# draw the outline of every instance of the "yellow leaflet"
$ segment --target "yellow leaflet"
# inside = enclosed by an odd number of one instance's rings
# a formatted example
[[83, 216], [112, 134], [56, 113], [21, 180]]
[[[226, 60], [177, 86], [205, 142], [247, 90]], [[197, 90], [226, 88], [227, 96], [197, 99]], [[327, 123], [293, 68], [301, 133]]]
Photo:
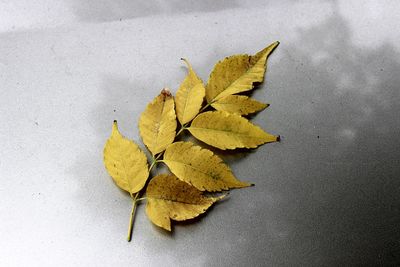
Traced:
[[144, 153], [140, 149], [138, 145], [122, 136], [118, 129], [117, 122], [114, 121], [110, 138], [106, 142], [104, 150], [104, 163], [108, 172], [113, 179], [117, 186], [124, 190], [129, 192], [131, 195], [141, 190], [144, 186], [149, 174], [148, 170], [147, 159]]
[[179, 179], [192, 185], [202, 191], [206, 190], [211, 192], [218, 191], [227, 190], [231, 188], [241, 188], [250, 186], [250, 184], [237, 180], [229, 168], [222, 160], [211, 151], [194, 145], [193, 143], [187, 142], [177, 142], [167, 147], [164, 156], [163, 161], [169, 168]]
[[184, 60], [188, 67], [188, 74], [180, 86], [176, 94], [175, 101], [176, 99], [176, 108], [177, 116], [179, 121], [182, 125], [189, 122], [198, 114], [204, 99], [205, 93], [205, 89], [203, 83], [193, 70], [190, 64], [186, 59], [181, 59]]
[[217, 100], [229, 95], [235, 94], [253, 89], [253, 83], [263, 81], [266, 68], [266, 62], [269, 55], [279, 44], [279, 42], [275, 42], [253, 56], [245, 55], [236, 55], [228, 57], [216, 64], [210, 76], [206, 89], [206, 98], [208, 103], [212, 103]]
[[247, 96], [239, 95], [230, 95], [223, 98], [216, 100], [211, 106], [217, 110], [226, 111], [230, 113], [234, 113], [240, 115], [245, 115], [257, 112], [269, 106], [268, 105], [257, 101]]
[[143, 142], [152, 154], [155, 155], [165, 150], [166, 147], [173, 142], [177, 125], [173, 98], [169, 90], [163, 89], [161, 93], [150, 103], [147, 106], [145, 110], [140, 116], [139, 127], [140, 132]]
[[267, 133], [259, 127], [253, 124], [246, 119], [236, 114], [232, 114], [224, 111], [209, 111], [198, 115], [193, 121], [188, 129], [194, 137], [210, 145], [223, 150], [227, 149], [244, 148], [254, 148], [262, 144], [270, 142], [274, 142], [278, 140], [278, 137]]
[[177, 221], [181, 221], [194, 218], [203, 213], [215, 202], [223, 198], [223, 196], [217, 198], [207, 197], [203, 196], [201, 191], [186, 183], [181, 181], [173, 175], [161, 174], [151, 179], [146, 191], [147, 200], [146, 211], [148, 217], [154, 224], [165, 229], [166, 230], [171, 231], [171, 219]]

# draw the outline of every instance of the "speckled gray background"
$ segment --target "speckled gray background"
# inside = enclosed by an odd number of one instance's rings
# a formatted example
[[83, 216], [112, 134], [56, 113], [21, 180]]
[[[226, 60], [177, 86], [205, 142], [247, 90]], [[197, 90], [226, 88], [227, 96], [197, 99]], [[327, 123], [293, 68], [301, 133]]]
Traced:
[[[0, 6], [0, 266], [323, 266], [400, 265], [400, 181], [400, 118], [400, 3], [396, 1], [249, 1], [207, 1], [65, 0], [11, 1], [3, 0]], [[131, 244], [125, 241], [131, 203], [128, 197], [115, 187], [102, 166], [102, 150], [113, 120], [118, 118], [121, 132], [138, 141], [137, 121], [140, 113], [161, 88], [168, 86], [174, 91], [187, 72], [179, 58], [186, 57], [205, 81], [216, 60], [235, 53], [254, 53], [276, 39], [282, 43], [270, 58], [266, 81], [252, 96], [271, 105], [267, 110], [255, 116], [254, 121], [272, 133], [282, 135], [282, 142], [263, 146], [251, 153], [242, 153], [239, 157], [224, 153], [224, 159], [230, 163], [238, 178], [256, 183], [256, 187], [233, 191], [228, 199], [215, 206], [208, 215], [194, 223], [176, 225], [171, 236], [157, 229], [145, 217], [143, 206], [139, 207]]]

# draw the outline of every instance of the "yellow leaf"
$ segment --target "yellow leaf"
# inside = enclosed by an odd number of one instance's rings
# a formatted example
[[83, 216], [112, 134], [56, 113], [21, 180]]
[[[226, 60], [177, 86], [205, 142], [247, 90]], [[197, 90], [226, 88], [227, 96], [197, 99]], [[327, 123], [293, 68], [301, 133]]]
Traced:
[[232, 114], [224, 111], [210, 111], [199, 114], [193, 121], [188, 129], [194, 137], [210, 145], [223, 150], [227, 149], [244, 148], [254, 148], [265, 143], [278, 141], [279, 137], [267, 133], [259, 127], [253, 124], [246, 119], [236, 114]]
[[171, 219], [177, 221], [181, 221], [194, 218], [203, 213], [215, 202], [223, 198], [223, 196], [216, 198], [203, 196], [201, 191], [186, 183], [181, 181], [173, 175], [161, 174], [151, 179], [146, 191], [147, 202], [146, 209], [146, 213], [150, 220], [156, 225], [165, 229], [166, 230], [171, 231]]
[[187, 142], [177, 142], [167, 147], [164, 156], [163, 161], [169, 168], [179, 179], [192, 185], [202, 191], [206, 190], [211, 192], [218, 191], [227, 190], [231, 188], [241, 188], [250, 186], [250, 184], [237, 180], [229, 168], [222, 160], [211, 151], [194, 145], [193, 143]]
[[236, 55], [228, 57], [216, 64], [210, 76], [206, 89], [206, 98], [208, 103], [212, 103], [217, 100], [229, 95], [235, 94], [253, 89], [253, 83], [263, 82], [266, 68], [266, 62], [269, 55], [279, 44], [279, 42], [275, 42], [253, 56], [245, 55]]
[[128, 191], [131, 195], [141, 190], [144, 186], [149, 174], [147, 160], [146, 156], [134, 142], [129, 140], [122, 136], [118, 129], [117, 122], [114, 121], [110, 138], [106, 142], [104, 150], [104, 163], [108, 172], [113, 179], [117, 186], [126, 191]]
[[152, 154], [155, 155], [165, 150], [166, 147], [174, 141], [177, 124], [174, 106], [174, 100], [169, 90], [163, 89], [161, 93], [150, 103], [147, 106], [145, 110], [140, 116], [139, 127], [140, 132], [143, 142]]
[[217, 110], [226, 111], [230, 113], [234, 113], [240, 115], [245, 115], [257, 112], [269, 106], [268, 105], [257, 101], [247, 96], [239, 95], [230, 95], [223, 98], [216, 100], [211, 106]]
[[189, 122], [198, 114], [200, 109], [202, 105], [205, 94], [205, 89], [203, 83], [193, 70], [187, 59], [183, 59], [187, 65], [189, 70], [188, 74], [180, 86], [176, 94], [176, 108], [177, 116], [179, 121], [182, 125]]

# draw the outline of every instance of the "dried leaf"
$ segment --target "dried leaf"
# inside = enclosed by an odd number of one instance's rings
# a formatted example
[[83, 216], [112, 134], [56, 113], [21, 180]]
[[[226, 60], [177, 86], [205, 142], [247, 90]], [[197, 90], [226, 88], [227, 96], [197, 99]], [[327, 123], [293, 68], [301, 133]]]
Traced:
[[275, 42], [253, 56], [245, 55], [236, 55], [228, 57], [216, 64], [210, 76], [206, 89], [206, 96], [207, 102], [211, 104], [217, 100], [227, 96], [235, 94], [253, 89], [253, 83], [262, 82], [264, 79], [267, 58], [272, 51], [278, 46], [279, 42]]
[[193, 121], [188, 129], [194, 137], [210, 145], [223, 150], [227, 149], [244, 148], [254, 148], [265, 143], [278, 141], [278, 137], [267, 133], [259, 127], [253, 124], [246, 119], [236, 114], [232, 114], [224, 111], [209, 111], [198, 115]]
[[149, 104], [147, 106], [145, 110], [141, 115], [139, 123], [139, 129], [143, 142], [152, 154], [155, 155], [165, 150], [166, 147], [174, 141], [177, 124], [174, 106], [174, 100], [169, 90], [163, 89], [161, 93]]
[[104, 150], [104, 163], [108, 172], [113, 179], [117, 186], [126, 191], [128, 191], [131, 195], [141, 190], [144, 186], [149, 174], [146, 156], [134, 142], [129, 140], [122, 136], [118, 129], [117, 122], [114, 121], [110, 138], [106, 142]]
[[[146, 156], [135, 143], [122, 136], [118, 130], [117, 123], [114, 122], [111, 137], [107, 140], [104, 150], [104, 161], [106, 168], [117, 185], [131, 194], [132, 202], [128, 232], [128, 242], [131, 238], [137, 203], [147, 198], [146, 213], [150, 220], [158, 226], [171, 232], [171, 220], [181, 221], [194, 218], [205, 212], [212, 204], [224, 197], [203, 196], [202, 191], [215, 192], [237, 188], [247, 187], [251, 185], [236, 178], [227, 164], [210, 150], [189, 142], [173, 142], [177, 135], [187, 129], [195, 138], [219, 149], [254, 148], [265, 143], [278, 141], [279, 137], [269, 134], [242, 116], [259, 111], [269, 106], [239, 93], [251, 90], [255, 84], [264, 81], [267, 58], [279, 43], [275, 42], [253, 56], [247, 55], [236, 55], [226, 58], [215, 65], [206, 88], [187, 60], [183, 59], [188, 66], [188, 73], [180, 85], [175, 100], [166, 88], [148, 104], [139, 121], [139, 130], [144, 144], [153, 156], [152, 163], [148, 169]], [[165, 163], [173, 174], [163, 174], [155, 176], [150, 182], [146, 183], [149, 173], [159, 162]], [[210, 106], [217, 111], [202, 112]], [[177, 119], [182, 126], [176, 134]], [[202, 108], [205, 96], [208, 103]], [[142, 197], [145, 191], [147, 196]]]
[[246, 115], [260, 111], [269, 106], [265, 104], [248, 97], [249, 96], [237, 95], [230, 95], [223, 98], [216, 100], [211, 106], [217, 110], [225, 111], [230, 113], [234, 113], [240, 115]]
[[177, 117], [179, 121], [182, 125], [189, 122], [198, 114], [204, 99], [205, 93], [205, 89], [203, 83], [193, 70], [191, 64], [185, 59], [181, 59], [184, 60], [188, 67], [188, 74], [180, 86], [176, 94], [175, 101], [176, 99], [176, 107]]
[[192, 185], [202, 191], [206, 190], [212, 192], [226, 190], [233, 188], [241, 188], [250, 186], [250, 184], [237, 180], [227, 165], [223, 162], [221, 158], [216, 155], [211, 151], [200, 147], [188, 142], [176, 142], [166, 148], [163, 161], [169, 168], [179, 179]]
[[149, 184], [146, 191], [147, 200], [146, 211], [148, 217], [154, 224], [165, 229], [166, 230], [171, 231], [171, 219], [177, 221], [181, 221], [194, 218], [203, 213], [215, 202], [221, 199], [224, 196], [216, 198], [203, 196], [201, 191], [186, 183], [181, 181], [173, 175], [161, 174], [152, 179]]

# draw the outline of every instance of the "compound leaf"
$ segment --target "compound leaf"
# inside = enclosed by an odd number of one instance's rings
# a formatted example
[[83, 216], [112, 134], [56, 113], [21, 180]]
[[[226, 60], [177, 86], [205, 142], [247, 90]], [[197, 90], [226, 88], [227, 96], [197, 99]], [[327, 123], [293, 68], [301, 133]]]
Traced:
[[216, 100], [211, 106], [217, 110], [226, 111], [230, 113], [234, 113], [240, 115], [246, 115], [260, 111], [269, 106], [265, 104], [248, 97], [249, 96], [237, 95], [230, 95], [223, 98]]
[[108, 172], [118, 187], [130, 193], [131, 195], [141, 190], [144, 186], [149, 174], [147, 160], [145, 155], [138, 146], [138, 145], [122, 136], [118, 129], [117, 121], [114, 121], [110, 138], [107, 141], [104, 148], [104, 163]]
[[206, 197], [201, 194], [203, 193], [191, 185], [181, 181], [176, 176], [169, 174], [161, 174], [151, 179], [146, 191], [147, 200], [146, 209], [146, 213], [150, 220], [156, 225], [165, 229], [166, 230], [171, 231], [171, 219], [177, 221], [181, 221], [194, 218], [203, 213], [215, 202], [224, 197]]
[[254, 148], [265, 143], [278, 141], [279, 137], [267, 133], [259, 127], [253, 124], [246, 119], [236, 114], [229, 113], [224, 111], [209, 111], [200, 114], [195, 118], [188, 129], [194, 137], [210, 145], [223, 150], [227, 149], [244, 148]]
[[188, 73], [184, 80], [181, 84], [176, 94], [175, 101], [176, 99], [176, 107], [177, 117], [179, 121], [182, 125], [189, 122], [198, 114], [200, 109], [202, 105], [205, 94], [205, 88], [202, 81], [196, 74], [193, 70], [191, 64], [185, 59], [181, 59], [186, 63], [188, 67]]
[[250, 90], [254, 87], [253, 83], [261, 83], [264, 79], [267, 58], [270, 54], [279, 44], [279, 42], [274, 42], [274, 43], [260, 51], [255, 56], [243, 55], [236, 55], [228, 57], [216, 64], [211, 74], [208, 82], [206, 86], [206, 96], [207, 102], [211, 104], [217, 100], [230, 95]]
[[161, 93], [150, 103], [147, 106], [145, 110], [140, 117], [139, 126], [140, 134], [144, 143], [153, 156], [165, 150], [166, 147], [173, 142], [177, 125], [173, 98], [169, 90], [163, 89]]
[[190, 142], [176, 142], [167, 147], [166, 152], [165, 150], [163, 161], [169, 168], [179, 179], [192, 185], [202, 191], [206, 190], [211, 192], [218, 191], [227, 190], [231, 188], [241, 188], [250, 186], [250, 184], [237, 180], [228, 166], [223, 162], [221, 158], [216, 155], [211, 151], [197, 146]]

